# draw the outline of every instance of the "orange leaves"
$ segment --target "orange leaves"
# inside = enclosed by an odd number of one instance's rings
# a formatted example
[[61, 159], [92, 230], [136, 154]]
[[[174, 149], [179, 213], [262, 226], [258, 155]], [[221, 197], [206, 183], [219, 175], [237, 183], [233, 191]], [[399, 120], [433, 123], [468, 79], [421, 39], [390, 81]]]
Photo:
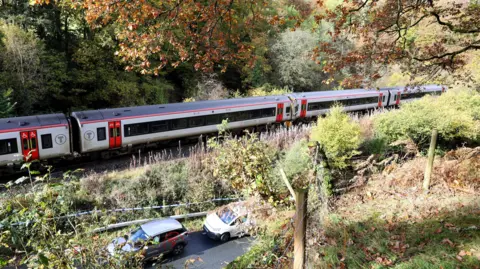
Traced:
[[[193, 61], [195, 69], [204, 71], [213, 69], [219, 63], [224, 69], [229, 63], [252, 59], [253, 52], [243, 40], [245, 36], [254, 36], [255, 24], [269, 22], [263, 9], [268, 8], [268, 1], [264, 0], [257, 1], [249, 0], [239, 3], [228, 0], [206, 1], [185, 1], [171, 0], [150, 2], [143, 0], [139, 1], [113, 0], [98, 1], [94, 0], [83, 0], [86, 21], [93, 27], [102, 27], [107, 24], [113, 24], [118, 27], [117, 38], [120, 42], [120, 48], [116, 55], [129, 64], [128, 70], [139, 70], [143, 73], [149, 73], [157, 71], [168, 64], [174, 67], [185, 61]], [[156, 61], [151, 60], [160, 58], [160, 62]]]

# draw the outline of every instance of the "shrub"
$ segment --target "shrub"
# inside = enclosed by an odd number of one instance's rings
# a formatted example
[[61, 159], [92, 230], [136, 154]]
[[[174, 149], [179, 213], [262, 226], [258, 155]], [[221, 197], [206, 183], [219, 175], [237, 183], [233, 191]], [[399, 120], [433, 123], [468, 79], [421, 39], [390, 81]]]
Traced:
[[272, 164], [276, 157], [276, 150], [266, 143], [258, 139], [257, 134], [248, 134], [240, 138], [234, 138], [230, 136], [225, 137], [225, 140], [221, 143], [215, 140], [209, 140], [208, 147], [214, 152], [206, 159], [207, 166], [212, 167], [213, 176], [218, 179], [224, 179], [228, 181], [235, 190], [243, 192], [247, 195], [254, 193], [259, 193], [263, 198], [273, 199], [276, 193], [271, 180], [271, 176]]
[[306, 140], [301, 140], [296, 142], [287, 150], [284, 158], [282, 162], [281, 161], [281, 166], [284, 170], [287, 177], [291, 183], [294, 188], [304, 188], [308, 186], [312, 180], [313, 176], [313, 164], [308, 145]]
[[479, 139], [480, 123], [480, 94], [474, 91], [450, 91], [439, 97], [425, 97], [420, 100], [402, 105], [402, 109], [389, 112], [377, 115], [374, 120], [375, 131], [379, 135], [386, 138], [388, 143], [400, 140], [411, 139], [422, 148], [428, 147], [432, 129], [436, 128], [439, 133], [439, 138], [440, 142], [454, 142], [455, 140], [472, 141]]
[[329, 165], [333, 168], [337, 168], [342, 169], [348, 166], [347, 161], [355, 155], [361, 153], [357, 150], [361, 142], [361, 133], [359, 124], [353, 121], [348, 114], [344, 112], [342, 107], [337, 105], [333, 107], [325, 118], [319, 118], [318, 121], [317, 127], [313, 128], [311, 135], [311, 139], [318, 142], [324, 151], [328, 160]]

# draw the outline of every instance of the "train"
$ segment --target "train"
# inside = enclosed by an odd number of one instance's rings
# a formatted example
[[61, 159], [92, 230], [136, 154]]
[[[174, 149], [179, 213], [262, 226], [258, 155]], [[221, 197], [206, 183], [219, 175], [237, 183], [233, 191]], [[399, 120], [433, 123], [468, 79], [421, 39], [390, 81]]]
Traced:
[[281, 95], [192, 102], [80, 111], [75, 111], [67, 115], [61, 113], [7, 118], [0, 119], [0, 170], [11, 170], [27, 161], [43, 161], [47, 162], [60, 159], [72, 159], [84, 156], [108, 158], [114, 155], [127, 154], [148, 146], [157, 146], [163, 142], [218, 132], [218, 126], [224, 120], [228, 120], [228, 128], [237, 130], [293, 123], [310, 120], [326, 114], [334, 103], [340, 103], [346, 111], [360, 111], [395, 107], [403, 103], [412, 101], [427, 95], [439, 95], [446, 91], [446, 87], [441, 85], [426, 85], [413, 87], [395, 87], [371, 89], [359, 89], [293, 93]]

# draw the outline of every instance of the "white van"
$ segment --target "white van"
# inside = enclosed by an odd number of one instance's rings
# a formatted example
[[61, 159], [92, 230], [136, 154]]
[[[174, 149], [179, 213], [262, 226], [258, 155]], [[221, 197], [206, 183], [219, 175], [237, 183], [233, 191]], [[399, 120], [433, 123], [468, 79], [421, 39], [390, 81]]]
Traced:
[[206, 219], [203, 227], [204, 231], [210, 238], [224, 242], [228, 241], [232, 237], [240, 237], [248, 234], [247, 228], [250, 223], [248, 213], [246, 209], [241, 202], [236, 202], [223, 207], [209, 214]]

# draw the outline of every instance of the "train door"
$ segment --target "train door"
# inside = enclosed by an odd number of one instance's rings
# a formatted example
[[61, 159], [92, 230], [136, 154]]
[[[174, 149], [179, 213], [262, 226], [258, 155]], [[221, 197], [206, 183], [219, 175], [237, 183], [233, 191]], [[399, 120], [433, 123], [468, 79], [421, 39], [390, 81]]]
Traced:
[[20, 132], [21, 141], [23, 158], [24, 158], [24, 161], [31, 161], [39, 159], [38, 141], [37, 136], [37, 131], [33, 130], [32, 131], [28, 131]]
[[276, 120], [277, 122], [281, 122], [283, 121], [284, 107], [284, 103], [278, 103], [277, 106], [277, 113]]
[[121, 147], [122, 143], [121, 134], [121, 126], [120, 121], [111, 121], [113, 122], [109, 122], [109, 148], [116, 148]]
[[307, 104], [307, 100], [306, 99], [302, 99], [301, 101], [301, 105], [300, 118], [302, 118], [306, 117]]
[[378, 101], [378, 106], [379, 108], [382, 107], [383, 95], [383, 93], [380, 93]]
[[401, 94], [401, 92], [397, 92], [396, 95], [396, 101], [395, 99], [396, 103], [394, 104], [399, 105], [400, 104]]

